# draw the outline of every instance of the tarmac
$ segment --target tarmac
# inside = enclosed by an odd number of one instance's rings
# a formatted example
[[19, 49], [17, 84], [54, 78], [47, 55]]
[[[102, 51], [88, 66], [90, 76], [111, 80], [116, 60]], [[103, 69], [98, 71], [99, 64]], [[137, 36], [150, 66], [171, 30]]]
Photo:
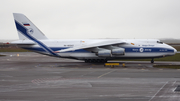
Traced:
[[[113, 68], [109, 67], [105, 67], [102, 63], [97, 64], [93, 63], [84, 63], [83, 61], [60, 58], [51, 57], [31, 52], [1, 52], [0, 54], [6, 54], [6, 56], [0, 57], [0, 101], [64, 101], [180, 101], [180, 91], [175, 91], [180, 83], [180, 69], [170, 69], [154, 68], [150, 61], [120, 61], [121, 64], [125, 63], [126, 67], [119, 66]], [[154, 61], [156, 65], [162, 64], [173, 65], [180, 65], [180, 62], [160, 62]], [[120, 62], [118, 61], [110, 61], [113, 62]]]

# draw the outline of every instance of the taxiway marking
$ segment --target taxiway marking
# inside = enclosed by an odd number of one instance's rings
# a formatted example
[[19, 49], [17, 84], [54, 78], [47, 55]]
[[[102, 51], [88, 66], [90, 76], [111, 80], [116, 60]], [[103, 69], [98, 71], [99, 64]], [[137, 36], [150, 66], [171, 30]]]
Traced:
[[97, 77], [97, 78], [101, 78], [101, 77], [106, 75], [115, 71], [116, 70], [112, 70], [112, 71], [105, 73]]
[[172, 85], [173, 87], [174, 85], [177, 81], [174, 81]]
[[161, 91], [168, 82], [167, 82], [154, 94], [156, 95], [152, 96], [150, 100], [148, 101], [150, 101]]

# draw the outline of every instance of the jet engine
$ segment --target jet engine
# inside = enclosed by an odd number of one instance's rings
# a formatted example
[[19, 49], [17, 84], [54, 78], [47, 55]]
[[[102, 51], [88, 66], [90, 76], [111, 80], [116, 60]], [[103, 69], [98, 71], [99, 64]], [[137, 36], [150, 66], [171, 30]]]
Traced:
[[102, 50], [97, 52], [96, 55], [102, 57], [112, 57], [112, 55], [124, 55], [125, 53], [125, 49], [123, 48], [115, 48], [117, 49], [107, 50]]
[[111, 57], [111, 50], [101, 50], [103, 51], [98, 51], [96, 55], [98, 56], [105, 57]]
[[111, 52], [112, 55], [124, 55], [125, 53], [125, 49], [123, 48], [119, 48], [115, 49], [112, 49]]

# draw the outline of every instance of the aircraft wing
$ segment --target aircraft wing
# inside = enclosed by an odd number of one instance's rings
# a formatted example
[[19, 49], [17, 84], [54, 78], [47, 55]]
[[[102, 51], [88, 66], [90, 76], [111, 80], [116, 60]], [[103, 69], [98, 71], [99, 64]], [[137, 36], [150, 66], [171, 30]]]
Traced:
[[35, 45], [36, 43], [32, 41], [25, 41], [19, 40], [17, 41], [7, 42], [3, 44], [17, 45]]
[[99, 47], [97, 48], [102, 47], [109, 46], [118, 45], [126, 43], [127, 42], [119, 41], [100, 41], [102, 42], [97, 42], [90, 44], [83, 45], [75, 47], [64, 49], [57, 51], [55, 51], [55, 53], [59, 53], [64, 52], [73, 51], [81, 49], [86, 49], [95, 48]]

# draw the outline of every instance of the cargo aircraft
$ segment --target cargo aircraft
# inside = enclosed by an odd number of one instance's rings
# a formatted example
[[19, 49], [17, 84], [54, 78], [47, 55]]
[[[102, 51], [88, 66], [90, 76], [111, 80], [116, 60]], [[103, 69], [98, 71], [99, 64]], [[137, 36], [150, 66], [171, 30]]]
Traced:
[[13, 13], [14, 18], [19, 38], [19, 40], [11, 42], [9, 43], [11, 44], [15, 44], [24, 49], [25, 49], [39, 53], [60, 58], [66, 58], [82, 60], [86, 62], [107, 62], [108, 60], [129, 59], [143, 59], [147, 58], [152, 59], [150, 63], [154, 63], [154, 58], [158, 58], [175, 55], [177, 51], [176, 49], [164, 43], [157, 39], [61, 39], [59, 40], [49, 39], [31, 22], [25, 15], [18, 13]]

